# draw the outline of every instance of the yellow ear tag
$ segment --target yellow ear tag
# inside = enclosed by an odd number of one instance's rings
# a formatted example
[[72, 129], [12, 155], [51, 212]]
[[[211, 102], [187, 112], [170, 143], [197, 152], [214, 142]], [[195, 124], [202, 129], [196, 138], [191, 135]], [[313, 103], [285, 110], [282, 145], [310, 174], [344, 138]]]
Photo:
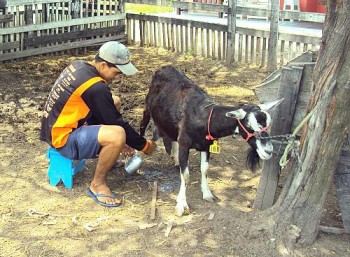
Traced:
[[210, 145], [209, 150], [210, 154], [211, 153], [219, 154], [220, 152], [220, 148], [221, 148], [218, 144], [217, 140], [214, 140], [212, 145]]

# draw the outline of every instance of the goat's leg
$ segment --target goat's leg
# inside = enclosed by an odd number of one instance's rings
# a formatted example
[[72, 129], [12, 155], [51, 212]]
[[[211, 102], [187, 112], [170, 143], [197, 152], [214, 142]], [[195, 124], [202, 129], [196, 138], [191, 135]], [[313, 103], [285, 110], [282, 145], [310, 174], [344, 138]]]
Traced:
[[165, 147], [166, 153], [167, 151], [167, 154], [171, 155], [172, 144], [172, 140], [169, 138], [165, 136], [163, 138], [163, 143]]
[[207, 178], [207, 173], [209, 166], [209, 153], [206, 151], [202, 151], [201, 154], [201, 188], [203, 196], [203, 199], [210, 202], [214, 202], [215, 198], [212, 194], [209, 188]]
[[189, 182], [189, 174], [188, 161], [189, 149], [185, 149], [183, 147], [179, 149], [180, 172], [181, 184], [179, 193], [177, 197], [177, 203], [175, 209], [175, 211], [176, 215], [181, 216], [184, 214], [189, 214], [190, 212], [187, 202], [186, 195], [186, 186]]
[[173, 158], [175, 165], [177, 168], [179, 165], [179, 145], [177, 141], [173, 141], [171, 147], [171, 154]]
[[143, 136], [145, 135], [145, 132], [148, 125], [150, 121], [151, 115], [149, 110], [146, 106], [143, 112], [143, 117], [140, 123], [140, 135]]

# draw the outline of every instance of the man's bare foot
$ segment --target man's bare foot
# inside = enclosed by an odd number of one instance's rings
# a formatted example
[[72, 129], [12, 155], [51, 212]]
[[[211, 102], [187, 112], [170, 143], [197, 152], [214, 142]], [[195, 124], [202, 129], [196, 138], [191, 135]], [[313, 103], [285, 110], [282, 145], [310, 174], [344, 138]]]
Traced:
[[94, 183], [91, 183], [90, 188], [91, 192], [95, 195], [96, 195], [97, 200], [102, 203], [111, 204], [121, 204], [121, 200], [117, 199], [110, 189], [107, 184], [95, 185], [92, 184]]

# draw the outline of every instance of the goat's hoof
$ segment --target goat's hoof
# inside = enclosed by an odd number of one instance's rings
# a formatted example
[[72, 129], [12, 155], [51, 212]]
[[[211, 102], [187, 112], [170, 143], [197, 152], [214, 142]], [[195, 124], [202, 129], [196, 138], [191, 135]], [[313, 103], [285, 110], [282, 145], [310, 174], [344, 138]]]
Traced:
[[178, 210], [175, 210], [175, 215], [179, 217], [181, 217], [183, 214], [184, 213]]
[[183, 215], [184, 214], [185, 215], [189, 215], [190, 213], [190, 209], [189, 208], [185, 208], [184, 211]]
[[180, 217], [184, 215], [189, 215], [190, 213], [190, 209], [188, 207], [182, 208], [181, 209], [176, 207], [175, 208], [175, 215], [179, 217]]
[[215, 201], [215, 197], [213, 196], [209, 196], [207, 197], [203, 197], [203, 199], [211, 203], [214, 203]]

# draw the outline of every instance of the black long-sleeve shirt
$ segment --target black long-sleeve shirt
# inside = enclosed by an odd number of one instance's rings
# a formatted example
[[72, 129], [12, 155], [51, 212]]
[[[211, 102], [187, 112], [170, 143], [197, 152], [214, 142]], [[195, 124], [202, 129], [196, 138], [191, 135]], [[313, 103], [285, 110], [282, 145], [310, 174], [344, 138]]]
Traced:
[[146, 144], [146, 139], [138, 134], [123, 118], [119, 111], [115, 107], [111, 92], [106, 83], [99, 75], [95, 67], [85, 61], [74, 61], [63, 71], [56, 81], [51, 91], [44, 108], [44, 116], [42, 120], [40, 139], [48, 143], [55, 148], [63, 147], [67, 141], [69, 135], [74, 129], [83, 125], [86, 121], [90, 124], [112, 125], [118, 125], [124, 128], [126, 135], [126, 143], [134, 149], [141, 150]]

